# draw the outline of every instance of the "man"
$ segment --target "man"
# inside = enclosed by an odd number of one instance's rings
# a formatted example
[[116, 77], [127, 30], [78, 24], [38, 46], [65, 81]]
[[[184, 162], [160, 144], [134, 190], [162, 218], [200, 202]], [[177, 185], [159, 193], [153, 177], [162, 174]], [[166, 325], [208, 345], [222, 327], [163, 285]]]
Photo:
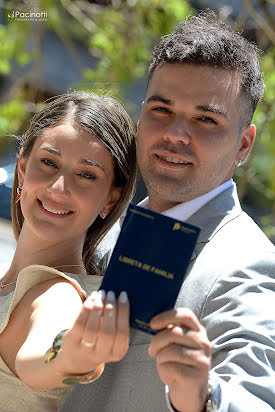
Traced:
[[[201, 227], [201, 233], [178, 298], [175, 310], [162, 313], [152, 320], [151, 327], [162, 330], [150, 341], [150, 336], [137, 331], [131, 331], [129, 352], [121, 362], [107, 365], [102, 377], [94, 384], [72, 388], [60, 411], [130, 412], [175, 410], [184, 412], [219, 411], [239, 412], [243, 411], [272, 412], [275, 407], [275, 353], [274, 330], [275, 249], [254, 222], [241, 210], [235, 186], [231, 178], [235, 168], [245, 162], [252, 148], [256, 132], [251, 122], [254, 111], [263, 93], [264, 86], [256, 48], [214, 16], [202, 14], [179, 25], [172, 34], [162, 39], [155, 49], [149, 71], [148, 87], [139, 122], [137, 137], [137, 154], [139, 166], [148, 191], [148, 198], [141, 202], [143, 206]], [[165, 400], [163, 383], [167, 391]]]

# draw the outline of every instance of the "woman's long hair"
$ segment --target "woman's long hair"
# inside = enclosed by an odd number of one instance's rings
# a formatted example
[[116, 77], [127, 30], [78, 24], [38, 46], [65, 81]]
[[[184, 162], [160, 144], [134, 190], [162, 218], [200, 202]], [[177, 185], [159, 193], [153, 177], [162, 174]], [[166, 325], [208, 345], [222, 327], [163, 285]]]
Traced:
[[[135, 128], [130, 117], [120, 102], [108, 96], [100, 96], [90, 92], [72, 92], [55, 98], [48, 103], [46, 107], [32, 118], [29, 128], [19, 140], [20, 146], [23, 150], [23, 157], [28, 157], [37, 138], [42, 134], [45, 129], [53, 127], [63, 121], [70, 120], [85, 128], [88, 132], [97, 137], [112, 154], [114, 166], [114, 187], [123, 187], [120, 199], [112, 210], [104, 220], [99, 215], [87, 230], [82, 253], [84, 264], [88, 274], [100, 274], [95, 262], [95, 252], [98, 245], [108, 231], [121, 215], [128, 205], [133, 196], [135, 188], [137, 168], [135, 142]], [[18, 182], [17, 164], [16, 166], [13, 184], [11, 209], [13, 229], [16, 240], [18, 240], [24, 220], [20, 204], [15, 202]]]

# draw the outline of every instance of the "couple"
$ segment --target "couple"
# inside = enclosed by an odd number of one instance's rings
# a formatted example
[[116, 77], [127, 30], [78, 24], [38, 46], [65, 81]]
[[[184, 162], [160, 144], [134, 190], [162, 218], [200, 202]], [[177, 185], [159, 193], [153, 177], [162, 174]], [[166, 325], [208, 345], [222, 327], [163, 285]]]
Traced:
[[[256, 132], [251, 122], [254, 111], [263, 93], [264, 86], [256, 48], [214, 16], [202, 14], [179, 25], [174, 32], [160, 41], [153, 53], [147, 90], [135, 138], [132, 124], [124, 109], [114, 100], [87, 93], [73, 93], [54, 100], [34, 120], [23, 138], [14, 182], [13, 222], [18, 244], [11, 267], [2, 280], [1, 309], [4, 314], [0, 337], [1, 408], [7, 411], [26, 410], [53, 411], [67, 412], [168, 411], [197, 412], [208, 411], [271, 411], [275, 408], [274, 393], [275, 325], [273, 311], [274, 297], [275, 249], [257, 226], [241, 209], [232, 176], [235, 168], [245, 162], [252, 148]], [[136, 174], [135, 143], [138, 164], [148, 190], [148, 197], [140, 205], [199, 226], [202, 230], [175, 308], [152, 319], [151, 327], [160, 330], [154, 337], [135, 330], [128, 331], [129, 303], [125, 291], [116, 300], [113, 293], [95, 292], [100, 286], [100, 268], [104, 266], [117, 234], [115, 225], [104, 241], [99, 243], [130, 201]], [[69, 384], [79, 383], [67, 393]]]

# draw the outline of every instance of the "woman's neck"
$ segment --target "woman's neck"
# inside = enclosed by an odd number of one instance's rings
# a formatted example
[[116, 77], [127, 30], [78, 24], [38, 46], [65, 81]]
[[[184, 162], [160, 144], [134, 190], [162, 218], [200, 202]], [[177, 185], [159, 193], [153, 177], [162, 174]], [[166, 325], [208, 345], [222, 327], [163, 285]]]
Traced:
[[20, 271], [25, 267], [34, 264], [39, 264], [54, 267], [63, 271], [75, 273], [84, 273], [84, 265], [82, 259], [82, 251], [84, 239], [70, 239], [53, 242], [38, 238], [26, 228], [23, 226], [18, 241], [15, 253], [10, 267], [2, 281], [8, 283], [15, 281]]

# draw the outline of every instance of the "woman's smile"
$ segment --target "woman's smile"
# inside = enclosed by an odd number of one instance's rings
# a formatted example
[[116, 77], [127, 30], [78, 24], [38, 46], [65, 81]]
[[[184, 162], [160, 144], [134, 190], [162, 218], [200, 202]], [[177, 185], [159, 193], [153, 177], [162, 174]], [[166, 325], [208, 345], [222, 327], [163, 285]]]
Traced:
[[66, 210], [60, 206], [61, 207], [55, 208], [51, 207], [50, 205], [46, 203], [41, 201], [42, 200], [37, 199], [38, 204], [40, 208], [46, 215], [56, 218], [64, 218], [69, 216], [75, 212], [68, 210]]
[[[25, 222], [38, 237], [54, 241], [75, 237], [77, 241], [84, 236], [87, 230], [116, 191], [112, 186], [114, 176], [112, 155], [99, 139], [84, 129], [81, 129], [71, 122], [64, 122], [46, 130], [37, 138], [29, 156], [20, 158], [20, 167], [24, 187], [22, 191], [21, 206]], [[69, 224], [64, 226], [61, 231], [57, 220], [64, 223], [68, 220]]]

